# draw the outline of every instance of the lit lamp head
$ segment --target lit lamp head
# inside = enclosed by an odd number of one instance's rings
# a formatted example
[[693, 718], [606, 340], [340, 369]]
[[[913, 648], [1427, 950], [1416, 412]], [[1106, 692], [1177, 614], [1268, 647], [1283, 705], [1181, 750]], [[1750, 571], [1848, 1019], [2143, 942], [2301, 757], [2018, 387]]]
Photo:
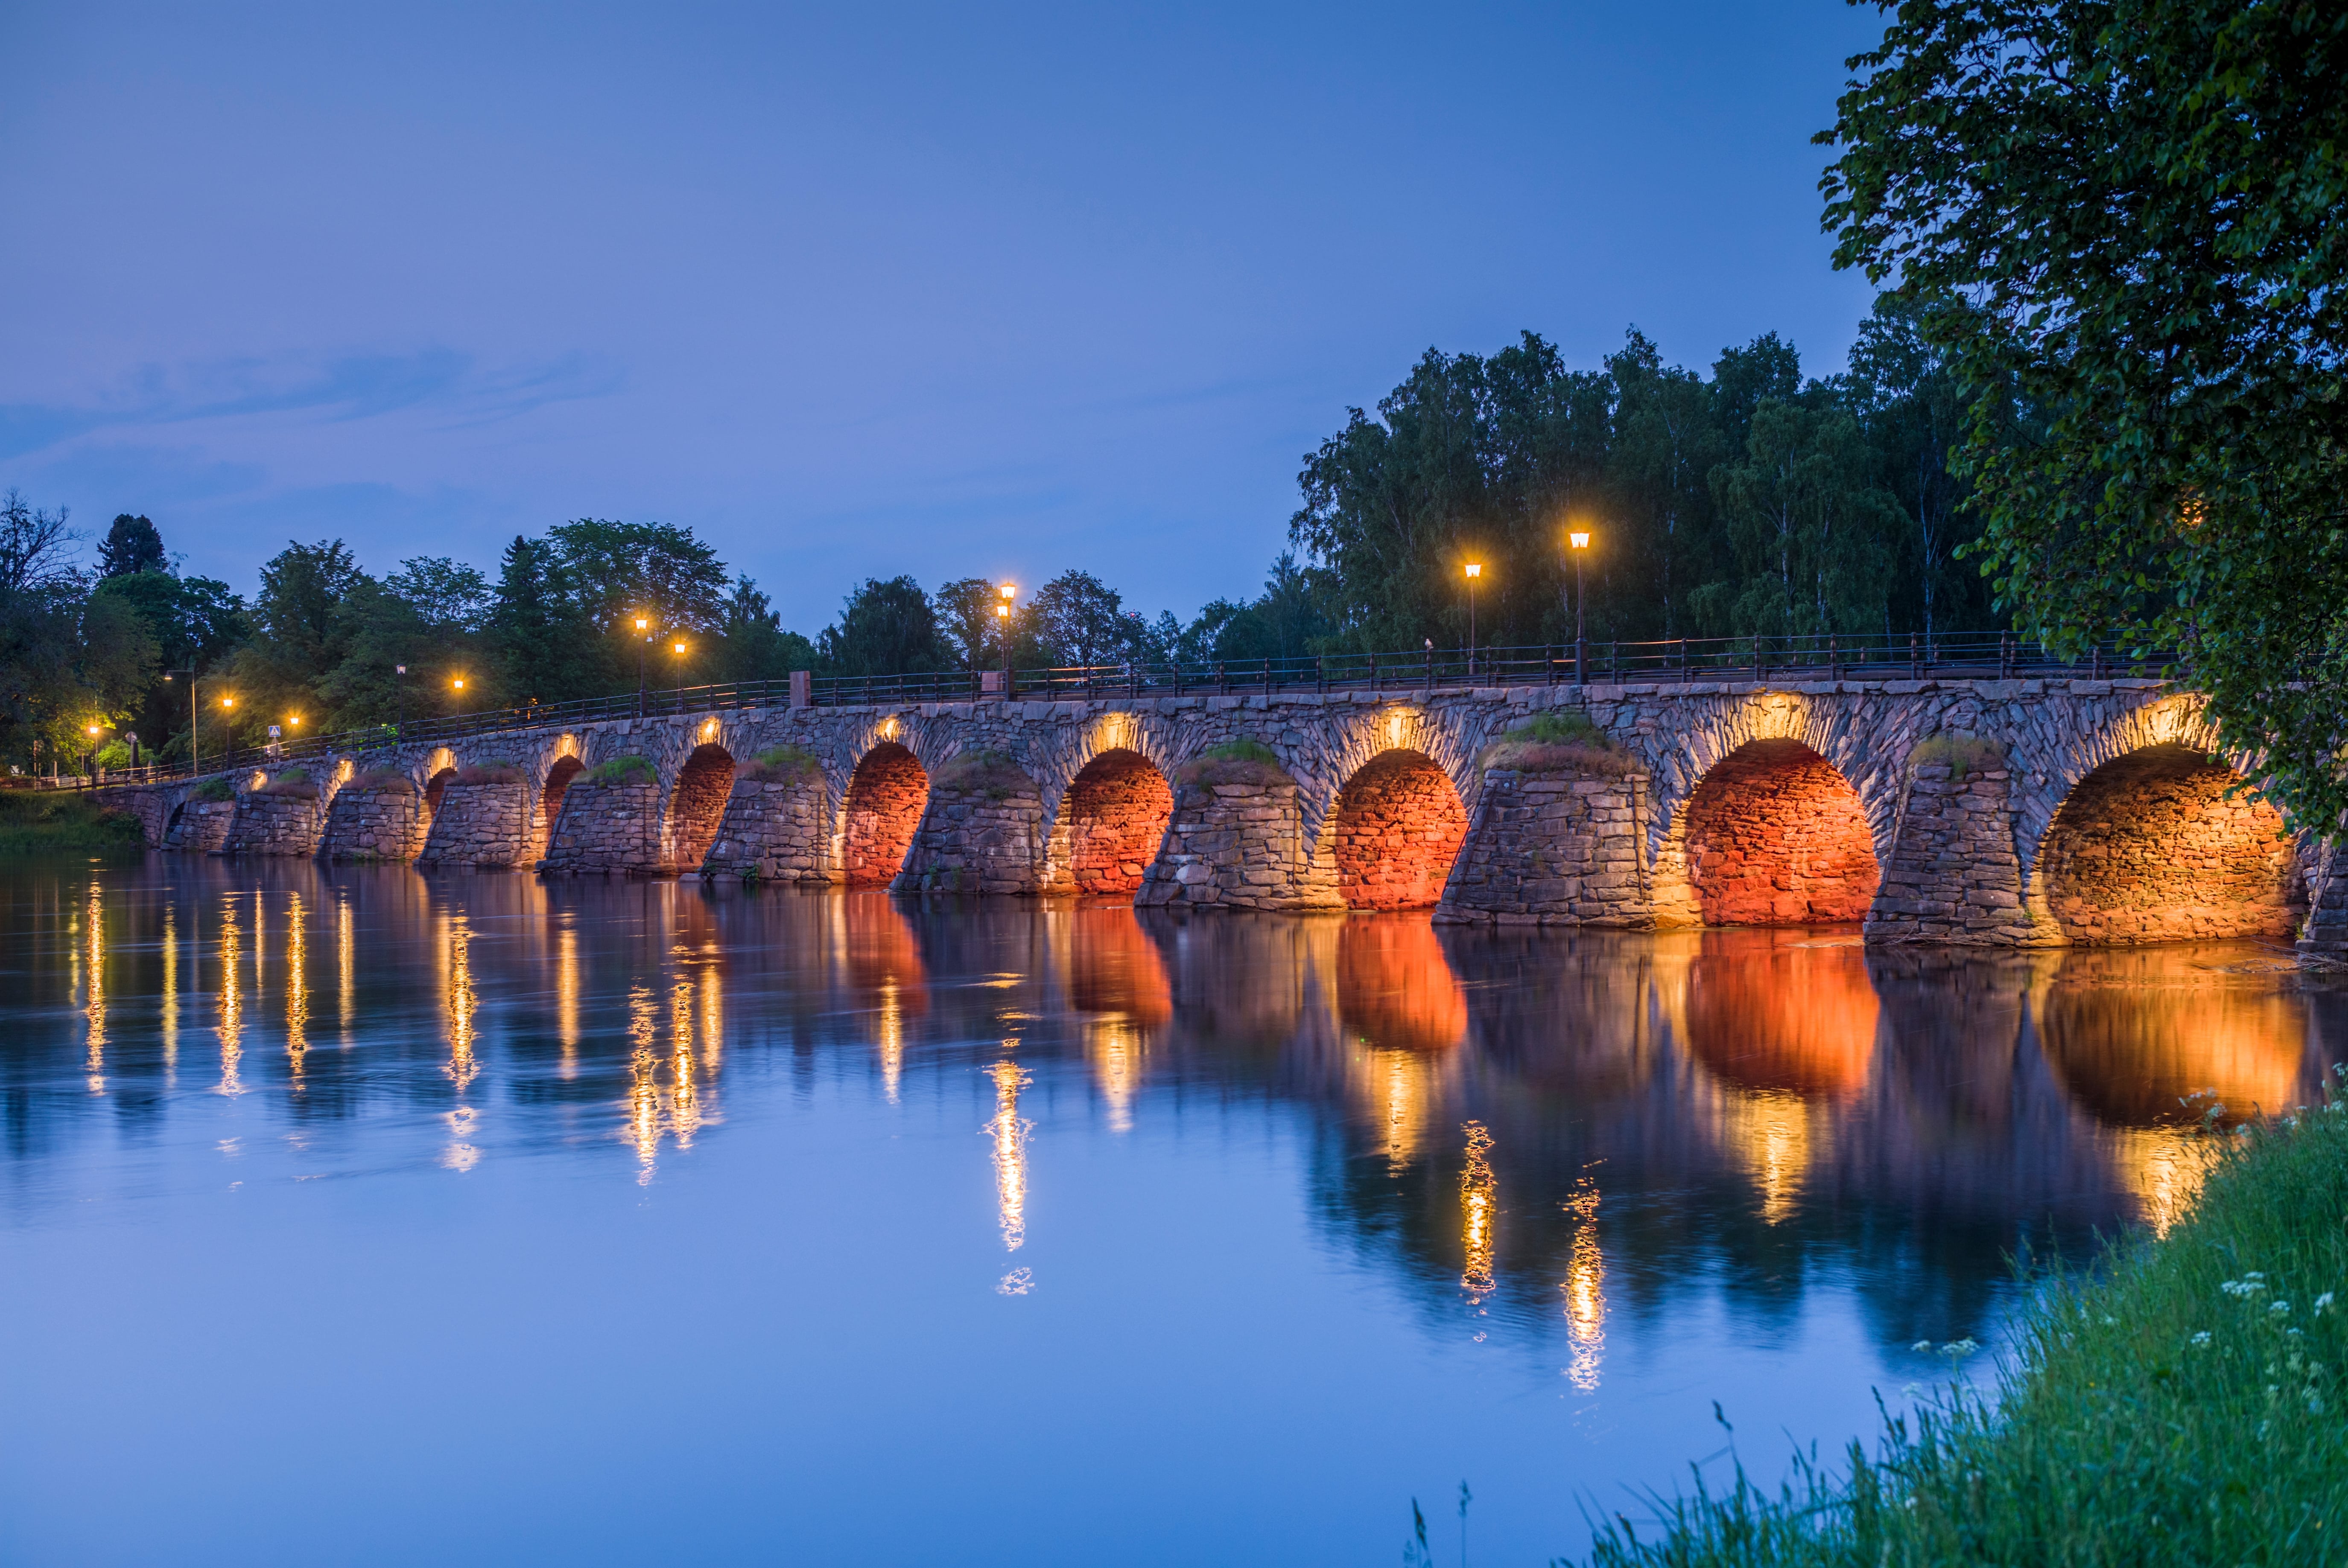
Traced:
[[221, 700], [221, 704], [223, 709], [232, 709], [235, 703], [235, 699], [232, 696], [223, 696]]
[[1472, 579], [1479, 579], [1482, 568], [1480, 563], [1467, 563], [1464, 567], [1464, 573], [1467, 578]]
[[680, 641], [674, 644], [674, 651], [676, 655], [683, 655], [686, 651], [686, 646], [684, 642]]
[[649, 619], [641, 616], [634, 619], [635, 628], [640, 631], [646, 631], [649, 627]]
[[995, 612], [1000, 619], [1007, 619], [1012, 610], [1008, 603], [1001, 603], [996, 606]]
[[94, 724], [87, 726], [88, 734], [93, 738], [97, 737], [100, 732], [100, 726]]
[[298, 728], [302, 721], [300, 715], [293, 715], [287, 720], [288, 727]]
[[463, 691], [465, 684], [465, 680], [459, 676], [452, 681], [452, 688], [457, 691]]
[[1014, 599], [1018, 590], [1015, 584], [1006, 582], [999, 586], [998, 592], [1001, 598], [1006, 604]]
[[1572, 531], [1569, 533], [1570, 548], [1578, 550], [1589, 548], [1591, 536], [1588, 531]]
[[403, 677], [407, 671], [407, 667], [403, 663], [395, 665], [396, 675]]

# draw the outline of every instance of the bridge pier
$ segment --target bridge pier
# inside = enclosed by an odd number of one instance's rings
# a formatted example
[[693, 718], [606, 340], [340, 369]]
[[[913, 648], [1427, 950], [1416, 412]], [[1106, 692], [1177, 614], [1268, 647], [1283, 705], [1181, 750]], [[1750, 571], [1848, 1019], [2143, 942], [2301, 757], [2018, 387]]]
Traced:
[[425, 842], [416, 862], [422, 868], [513, 869], [529, 867], [537, 857], [534, 852], [536, 793], [519, 765], [500, 760], [461, 768], [446, 784], [429, 817]]

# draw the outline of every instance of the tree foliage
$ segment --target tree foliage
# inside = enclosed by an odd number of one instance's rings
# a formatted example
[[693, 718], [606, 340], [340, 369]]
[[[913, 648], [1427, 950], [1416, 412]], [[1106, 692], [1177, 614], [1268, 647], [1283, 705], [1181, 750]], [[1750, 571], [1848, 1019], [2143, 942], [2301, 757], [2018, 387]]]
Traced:
[[1828, 142], [1839, 148], [1822, 186], [1838, 261], [1888, 282], [1951, 370], [1967, 405], [1957, 477], [1973, 487], [1983, 525], [1980, 556], [2024, 626], [2064, 646], [2114, 636], [2140, 650], [2180, 651], [2227, 743], [2267, 753], [2273, 794], [2300, 823], [2329, 826], [2348, 808], [2339, 714], [2348, 710], [2348, 461], [2342, 379], [2348, 239], [2348, 9], [2324, 0], [1906, 0], [1877, 48], [1857, 56]]

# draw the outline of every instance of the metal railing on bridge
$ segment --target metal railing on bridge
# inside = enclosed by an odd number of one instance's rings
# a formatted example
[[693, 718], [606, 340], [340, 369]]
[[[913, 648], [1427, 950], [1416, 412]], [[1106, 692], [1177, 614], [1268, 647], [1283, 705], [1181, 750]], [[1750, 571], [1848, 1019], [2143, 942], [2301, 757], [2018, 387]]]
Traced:
[[[2168, 678], [2177, 672], [2177, 657], [2097, 645], [2081, 659], [2058, 658], [2038, 643], [2009, 632], [1859, 637], [1835, 635], [1691, 639], [1327, 655], [1241, 661], [1140, 662], [1056, 669], [963, 671], [882, 676], [814, 676], [806, 682], [806, 702], [814, 708], [956, 702], [1009, 698], [1039, 701], [1199, 694], [1416, 691], [1496, 686], [1687, 682], [1728, 680], [1997, 678], [2050, 674]], [[12, 785], [85, 789], [180, 779], [252, 768], [265, 770], [404, 745], [441, 743], [487, 735], [636, 717], [664, 717], [790, 704], [793, 684], [788, 679], [683, 687], [408, 721], [205, 755], [198, 768], [184, 763], [105, 770], [102, 774], [12, 779]]]

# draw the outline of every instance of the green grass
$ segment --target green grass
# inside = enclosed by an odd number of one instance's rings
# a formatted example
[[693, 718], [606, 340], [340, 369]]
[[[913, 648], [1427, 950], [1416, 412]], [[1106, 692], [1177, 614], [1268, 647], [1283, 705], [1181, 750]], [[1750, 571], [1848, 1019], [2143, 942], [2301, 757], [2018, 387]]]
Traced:
[[1792, 1483], [1766, 1493], [1739, 1471], [1731, 1486], [1665, 1501], [1659, 1528], [1636, 1530], [1620, 1519], [1601, 1532], [1590, 1561], [1612, 1568], [1702, 1568], [1756, 1565], [1917, 1568], [1929, 1564], [2266, 1564], [2348, 1561], [2348, 1120], [2337, 1102], [2280, 1119], [2237, 1136], [2211, 1133], [2212, 1171], [2192, 1213], [2162, 1240], [2137, 1235], [2115, 1244], [2093, 1271], [2045, 1278], [2024, 1318], [1994, 1404], [1955, 1392], [1890, 1424], [1872, 1452], [1856, 1443], [1836, 1471], [1798, 1460]]
[[657, 783], [657, 771], [648, 760], [639, 755], [623, 755], [608, 760], [584, 771], [573, 782], [596, 786], [650, 785]]
[[13, 790], [0, 793], [0, 859], [52, 856], [131, 858], [143, 853], [145, 844], [138, 820], [126, 813], [106, 809], [85, 796], [72, 794]]
[[1972, 771], [1995, 771], [2006, 765], [2006, 752], [2002, 743], [1967, 732], [1956, 731], [1938, 733], [1919, 743], [1911, 754], [1911, 764], [1920, 766], [1943, 763], [1950, 767], [1952, 780], [1962, 782]]
[[201, 781], [191, 793], [189, 799], [193, 802], [218, 803], [232, 801], [235, 796], [234, 785], [225, 777], [215, 776]]
[[1581, 709], [1543, 710], [1501, 735], [1483, 750], [1478, 761], [1481, 768], [1539, 772], [1560, 772], [1627, 774], [1635, 771], [1637, 762]]
[[820, 762], [813, 753], [795, 744], [781, 744], [757, 753], [741, 766], [741, 777], [755, 782], [788, 784], [817, 775], [820, 771]]
[[1173, 782], [1178, 784], [1275, 784], [1291, 782], [1279, 762], [1278, 753], [1269, 745], [1254, 738], [1241, 737], [1208, 746], [1176, 771]]
[[958, 753], [940, 766], [932, 783], [936, 790], [984, 794], [989, 800], [1004, 800], [1014, 794], [1034, 793], [1035, 785], [1014, 758], [1000, 750], [975, 748]]

